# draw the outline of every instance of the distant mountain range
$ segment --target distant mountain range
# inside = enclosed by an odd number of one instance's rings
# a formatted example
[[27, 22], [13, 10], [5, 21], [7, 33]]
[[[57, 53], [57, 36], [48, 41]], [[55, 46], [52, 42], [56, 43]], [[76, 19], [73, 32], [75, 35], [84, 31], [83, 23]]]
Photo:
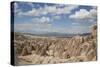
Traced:
[[[40, 34], [38, 33], [38, 34], [33, 34], [33, 33], [19, 33], [19, 34], [21, 34], [21, 35], [29, 35], [29, 36], [45, 36], [46, 37], [46, 36], [49, 37], [49, 36], [53, 36], [53, 37], [73, 37], [73, 36], [79, 35], [79, 36], [87, 36], [90, 35], [90, 33], [82, 33], [82, 34], [66, 34], [66, 33], [56, 33], [56, 32], [53, 32], [53, 33], [44, 33], [44, 34]], [[18, 33], [18, 32], [17, 32]]]

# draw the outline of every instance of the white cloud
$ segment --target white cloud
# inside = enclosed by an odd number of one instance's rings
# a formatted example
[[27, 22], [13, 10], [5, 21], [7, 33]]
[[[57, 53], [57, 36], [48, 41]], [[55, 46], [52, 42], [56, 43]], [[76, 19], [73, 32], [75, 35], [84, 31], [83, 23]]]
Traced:
[[72, 13], [70, 12], [78, 7], [79, 6], [72, 5], [68, 6], [70, 5], [67, 5], [63, 7], [62, 8], [56, 5], [52, 6], [44, 5], [46, 6], [42, 7], [38, 8], [39, 9], [33, 8], [33, 9], [26, 12], [19, 12], [19, 15], [34, 16], [37, 16], [51, 14], [51, 15], [60, 14], [67, 14]]
[[96, 9], [92, 9], [88, 11], [89, 10], [84, 9], [80, 9], [80, 10], [75, 12], [75, 14], [70, 15], [69, 18], [76, 19], [95, 19], [97, 16], [97, 10]]
[[37, 23], [51, 23], [52, 21], [53, 20], [48, 17], [46, 17], [42, 16], [44, 17], [34, 18], [32, 20], [33, 24], [34, 22]]
[[57, 6], [45, 6], [44, 10], [48, 12], [48, 13], [55, 14], [68, 14], [73, 10], [77, 8], [79, 6], [71, 5], [69, 6], [67, 5], [61, 8], [58, 7], [57, 9]]
[[46, 17], [42, 17], [40, 20], [41, 23], [43, 23], [46, 22], [44, 23], [50, 22], [50, 18]]
[[80, 9], [80, 10], [75, 13], [76, 14], [70, 15], [70, 18], [81, 19], [87, 18], [89, 16], [89, 12], [85, 9]]
[[[27, 13], [22, 12], [22, 9], [20, 9], [18, 3], [16, 1], [14, 4], [14, 12], [15, 14], [20, 16], [30, 14], [31, 16], [31, 12], [35, 13], [33, 12], [35, 11], [31, 11], [30, 13], [30, 11]], [[25, 5], [26, 4], [33, 8], [35, 6], [31, 3], [29, 2], [27, 3], [22, 3]]]
[[36, 9], [32, 9], [31, 11], [23, 12], [22, 11], [17, 14], [20, 16], [25, 16], [23, 15], [30, 16], [37, 16], [39, 14]]
[[91, 8], [90, 13], [93, 18], [97, 17], [97, 9], [92, 9]]

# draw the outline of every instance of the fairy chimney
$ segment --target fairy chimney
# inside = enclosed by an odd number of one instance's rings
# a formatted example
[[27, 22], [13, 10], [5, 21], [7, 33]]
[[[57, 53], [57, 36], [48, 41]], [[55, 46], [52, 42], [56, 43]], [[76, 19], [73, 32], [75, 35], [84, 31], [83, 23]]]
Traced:
[[96, 38], [97, 34], [97, 26], [95, 24], [92, 28], [92, 33], [91, 34], [93, 38]]

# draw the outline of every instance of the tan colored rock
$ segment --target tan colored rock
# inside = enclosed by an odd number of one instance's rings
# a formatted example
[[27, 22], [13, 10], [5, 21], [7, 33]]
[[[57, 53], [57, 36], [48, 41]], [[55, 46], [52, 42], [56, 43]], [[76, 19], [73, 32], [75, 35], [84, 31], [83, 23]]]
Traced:
[[27, 48], [28, 47], [24, 47], [22, 51], [21, 55], [24, 56], [29, 54]]
[[94, 50], [92, 49], [87, 53], [86, 57], [87, 55], [88, 60], [92, 60], [95, 56], [96, 55]]
[[97, 26], [95, 24], [92, 28], [92, 33], [91, 34], [93, 38], [96, 38], [97, 36]]

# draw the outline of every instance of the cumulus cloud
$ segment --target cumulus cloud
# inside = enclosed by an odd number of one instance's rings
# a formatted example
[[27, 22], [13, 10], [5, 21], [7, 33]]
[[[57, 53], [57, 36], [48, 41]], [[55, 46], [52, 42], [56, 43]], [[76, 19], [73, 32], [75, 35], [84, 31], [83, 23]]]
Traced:
[[[20, 16], [24, 14], [24, 13], [21, 8], [18, 7], [20, 7], [18, 2], [15, 2], [14, 5], [14, 11], [15, 15], [19, 15]], [[35, 6], [30, 2], [27, 3], [22, 3], [23, 5], [27, 5], [31, 7], [32, 8]], [[25, 15], [27, 15], [26, 13]], [[31, 13], [30, 12], [30, 14], [31, 14]]]
[[40, 20], [41, 23], [45, 23], [50, 22], [50, 18], [46, 17], [42, 17]]
[[39, 14], [36, 9], [32, 9], [31, 11], [23, 12], [21, 11], [17, 14], [20, 16], [37, 16]]
[[34, 16], [37, 16], [51, 14], [51, 15], [60, 14], [67, 14], [71, 13], [71, 11], [77, 8], [78, 8], [78, 6], [72, 5], [68, 6], [70, 5], [63, 6], [62, 8], [59, 6], [55, 5], [51, 6], [46, 5], [43, 7], [41, 7], [37, 9], [35, 8], [31, 8], [33, 9], [26, 12], [19, 12], [19, 15]]
[[41, 24], [45, 23], [44, 24], [48, 23], [48, 24], [52, 22], [52, 21], [53, 20], [48, 17], [41, 16], [43, 17], [33, 18], [32, 20], [33, 24], [34, 22], [37, 23], [43, 23]]
[[70, 15], [69, 18], [76, 19], [95, 19], [97, 16], [97, 10], [95, 9], [90, 9], [89, 11], [85, 9], [80, 9], [80, 10], [75, 12], [75, 14]]
[[[26, 31], [26, 32], [28, 31], [31, 32], [31, 31], [38, 31], [38, 32], [58, 32], [58, 33], [61, 33], [62, 32], [62, 33], [84, 33], [84, 32], [89, 32], [90, 29], [88, 27], [85, 27], [86, 25], [83, 25], [81, 23], [75, 23], [79, 21], [79, 22], [82, 22], [82, 21], [80, 21], [81, 20], [83, 19], [84, 20], [84, 19], [89, 19], [89, 22], [95, 22], [95, 20], [94, 20], [96, 17], [97, 16], [97, 8], [95, 7], [92, 8], [93, 9], [87, 10], [87, 9], [80, 9], [79, 11], [76, 11], [74, 14], [71, 14], [73, 10], [78, 8], [79, 9], [78, 6], [75, 6], [75, 5], [51, 5], [51, 6], [47, 5], [41, 7], [40, 5], [38, 8], [35, 8], [34, 4], [31, 3], [27, 3], [27, 5], [28, 5], [33, 8], [31, 10], [25, 11], [19, 8], [18, 3], [15, 3], [15, 11], [17, 13], [18, 16], [25, 16], [25, 18], [23, 20], [26, 19], [27, 21], [26, 22], [22, 22], [21, 24], [16, 21], [17, 24], [15, 24], [15, 28], [14, 29], [19, 31]], [[67, 26], [64, 26], [64, 27], [59, 25], [57, 27], [56, 25], [53, 25], [53, 23], [52, 22], [56, 22], [52, 20], [59, 20], [60, 19], [60, 20], [63, 20], [64, 19], [65, 21], [68, 19], [68, 22], [70, 22], [69, 20], [71, 20], [69, 19], [70, 17], [71, 19], [81, 19], [76, 21], [75, 20], [72, 20], [72, 21], [75, 21], [75, 22], [71, 22], [72, 24], [71, 24], [72, 26], [69, 25], [68, 27]], [[64, 17], [66, 15], [66, 16], [69, 16], [69, 18], [68, 17], [66, 17], [67, 19], [65, 20], [65, 18]], [[28, 18], [28, 20], [26, 19], [26, 15], [28, 17], [30, 16], [30, 18]], [[31, 19], [31, 21], [28, 21], [29, 19]], [[83, 22], [87, 22], [87, 20]], [[60, 22], [57, 22], [60, 23]], [[67, 14], [67, 15], [66, 14]], [[70, 14], [71, 14], [71, 15]], [[63, 15], [64, 15], [64, 16]], [[69, 15], [70, 15], [70, 16]], [[63, 16], [63, 17], [62, 17]], [[21, 22], [21, 21], [20, 21]], [[66, 22], [67, 23], [67, 22]], [[54, 23], [55, 24], [55, 23]], [[88, 29], [89, 29], [89, 30]]]

